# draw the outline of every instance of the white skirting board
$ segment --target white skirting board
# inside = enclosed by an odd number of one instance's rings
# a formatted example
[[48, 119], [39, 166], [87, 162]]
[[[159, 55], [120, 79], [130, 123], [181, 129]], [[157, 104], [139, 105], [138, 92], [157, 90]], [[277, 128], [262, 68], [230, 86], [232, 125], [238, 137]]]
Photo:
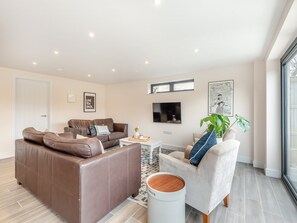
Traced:
[[238, 155], [237, 160], [237, 162], [248, 163], [248, 164], [252, 164], [252, 159], [251, 158], [246, 156]]
[[254, 160], [253, 163], [253, 167], [263, 169], [265, 169], [265, 164], [261, 162]]
[[14, 151], [7, 151], [9, 152], [0, 153], [0, 159], [4, 159], [12, 157], [16, 156], [15, 155]]
[[265, 175], [269, 177], [277, 178], [281, 178], [281, 171], [267, 168], [265, 168]]

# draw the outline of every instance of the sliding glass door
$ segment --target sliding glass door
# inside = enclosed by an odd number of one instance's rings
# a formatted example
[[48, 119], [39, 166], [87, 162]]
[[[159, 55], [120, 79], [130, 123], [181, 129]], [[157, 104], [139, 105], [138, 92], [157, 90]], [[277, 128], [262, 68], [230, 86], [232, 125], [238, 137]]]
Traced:
[[297, 199], [297, 38], [287, 51], [283, 57], [281, 61], [282, 65], [282, 177], [286, 185], [287, 185], [295, 199], [295, 202]]

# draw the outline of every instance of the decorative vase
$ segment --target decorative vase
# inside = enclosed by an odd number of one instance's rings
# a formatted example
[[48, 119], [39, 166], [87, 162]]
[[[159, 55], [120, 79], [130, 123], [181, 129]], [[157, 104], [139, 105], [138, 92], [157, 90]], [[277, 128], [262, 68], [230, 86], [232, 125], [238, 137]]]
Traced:
[[133, 138], [134, 138], [138, 139], [140, 135], [140, 133], [139, 132], [135, 132], [133, 136]]
[[216, 141], [217, 139], [217, 144], [222, 142], [223, 140], [223, 138], [217, 138]]
[[172, 115], [172, 121], [175, 122], [177, 121], [175, 115]]

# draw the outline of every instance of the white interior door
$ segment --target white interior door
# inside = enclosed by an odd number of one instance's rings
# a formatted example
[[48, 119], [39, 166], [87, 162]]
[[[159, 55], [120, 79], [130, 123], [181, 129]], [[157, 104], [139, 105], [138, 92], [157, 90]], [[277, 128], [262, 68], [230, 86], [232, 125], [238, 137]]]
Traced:
[[15, 116], [15, 134], [16, 138], [22, 138], [22, 133], [23, 129], [29, 127], [33, 127], [38, 130], [43, 131], [48, 128], [49, 116], [49, 83], [45, 81], [32, 80], [17, 78], [16, 81], [16, 93]]

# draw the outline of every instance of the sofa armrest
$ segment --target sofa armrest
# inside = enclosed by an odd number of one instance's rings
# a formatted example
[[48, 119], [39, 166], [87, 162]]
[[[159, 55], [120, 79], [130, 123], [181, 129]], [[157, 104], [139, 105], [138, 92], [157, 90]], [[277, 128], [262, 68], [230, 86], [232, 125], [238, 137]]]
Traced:
[[81, 206], [81, 222], [95, 222], [104, 216], [113, 208], [125, 200], [129, 196], [137, 194], [141, 185], [141, 148], [139, 143], [134, 143], [134, 144], [110, 151], [106, 152], [103, 154], [90, 158], [84, 160], [80, 162], [81, 167], [80, 176], [81, 186], [80, 190]]
[[184, 157], [185, 159], [189, 159], [190, 153], [193, 147], [194, 146], [188, 145], [185, 150], [185, 151], [184, 155], [185, 153]]
[[64, 127], [64, 132], [72, 132], [74, 136], [75, 139], [77, 134], [85, 136], [87, 136], [87, 130], [85, 129], [81, 129], [68, 127]]
[[128, 124], [124, 123], [114, 123], [114, 131], [120, 132], [124, 132], [126, 135], [127, 138], [128, 134]]

